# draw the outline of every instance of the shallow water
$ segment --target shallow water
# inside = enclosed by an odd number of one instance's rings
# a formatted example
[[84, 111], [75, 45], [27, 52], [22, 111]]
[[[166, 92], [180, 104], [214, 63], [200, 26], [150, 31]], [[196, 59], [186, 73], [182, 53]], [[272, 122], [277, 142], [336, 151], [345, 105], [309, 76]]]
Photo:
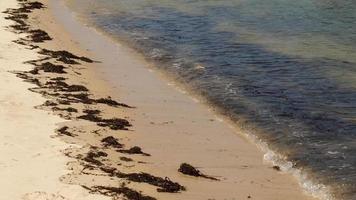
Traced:
[[175, 75], [179, 81], [187, 84], [213, 104], [220, 108], [246, 130], [268, 144], [269, 148], [284, 155], [297, 168], [307, 173], [309, 179], [332, 188], [332, 195], [340, 199], [356, 199], [356, 3], [351, 0], [268, 0], [183, 0], [179, 1], [167, 0], [71, 0], [70, 6], [93, 22], [98, 27], [121, 40], [126, 41], [167, 72]]

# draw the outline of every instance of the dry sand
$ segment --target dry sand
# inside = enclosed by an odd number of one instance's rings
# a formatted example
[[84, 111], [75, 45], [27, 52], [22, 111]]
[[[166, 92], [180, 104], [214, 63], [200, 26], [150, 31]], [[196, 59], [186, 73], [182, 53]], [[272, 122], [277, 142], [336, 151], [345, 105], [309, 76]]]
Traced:
[[[68, 84], [84, 85], [89, 89], [93, 99], [109, 96], [137, 108], [114, 107], [104, 104], [75, 102], [70, 105], [79, 112], [71, 113], [56, 110], [55, 114], [61, 115], [62, 119], [51, 113], [53, 106], [41, 106], [45, 111], [33, 108], [49, 99], [57, 103], [59, 97], [48, 95], [44, 98], [27, 90], [34, 85], [23, 82], [8, 70], [30, 70], [34, 66], [22, 62], [44, 57], [37, 54], [38, 49], [30, 50], [24, 46], [10, 42], [21, 36], [3, 28], [12, 21], [4, 20], [4, 14], [0, 14], [0, 22], [3, 26], [0, 30], [0, 74], [1, 78], [0, 115], [2, 145], [0, 163], [2, 179], [0, 185], [4, 193], [0, 199], [22, 199], [27, 195], [31, 199], [66, 199], [70, 200], [93, 199], [109, 199], [103, 196], [91, 195], [79, 185], [81, 185], [94, 192], [101, 192], [92, 188], [99, 185], [121, 188], [124, 182], [127, 187], [158, 199], [189, 199], [193, 200], [208, 199], [236, 199], [287, 200], [314, 199], [305, 194], [291, 175], [274, 170], [271, 165], [263, 162], [263, 152], [243, 136], [241, 131], [217, 115], [207, 106], [189, 95], [181, 89], [132, 50], [93, 29], [83, 25], [64, 7], [63, 2], [55, 0], [49, 2], [42, 0], [50, 9], [35, 10], [30, 19], [31, 27], [44, 30], [54, 39], [38, 45], [42, 48], [54, 50], [67, 50], [77, 55], [86, 56], [102, 63], [63, 64], [51, 57], [50, 62], [64, 65], [67, 73], [63, 75], [43, 73], [35, 76], [43, 86], [51, 78], [65, 77]], [[130, 178], [118, 178], [116, 174], [107, 172], [109, 168], [126, 174], [144, 172], [154, 176], [169, 179], [184, 186], [187, 190], [176, 193], [164, 193], [156, 191], [157, 185], [127, 180]], [[107, 119], [115, 117], [128, 120], [133, 126], [127, 131], [98, 126], [95, 123], [80, 119], [85, 109], [101, 111], [98, 116]], [[178, 174], [179, 165], [184, 162], [190, 163], [206, 174], [221, 179], [217, 181]], [[117, 151], [138, 145], [151, 156], [125, 154]], [[124, 147], [104, 147], [101, 139], [114, 135]], [[62, 135], [50, 136], [55, 134], [55, 128], [68, 126], [68, 131], [75, 136]], [[0, 8], [14, 8], [18, 3], [14, 0], [1, 0]], [[88, 161], [89, 152], [108, 154]], [[57, 89], [41, 87], [40, 91], [52, 92]], [[134, 160], [130, 162], [122, 161], [119, 157], [128, 157]], [[64, 104], [59, 104], [59, 108], [69, 108]]]
[[[0, 182], [1, 200], [15, 200], [19, 199], [32, 200], [43, 200], [48, 199], [52, 200], [73, 199], [108, 199], [95, 195], [89, 195], [87, 191], [78, 186], [65, 184], [59, 181], [59, 177], [67, 173], [66, 164], [71, 160], [64, 155], [61, 151], [69, 147], [69, 145], [56, 139], [51, 138], [57, 123], [65, 121], [48, 112], [36, 109], [33, 107], [41, 104], [46, 100], [39, 95], [27, 90], [33, 85], [23, 82], [9, 71], [20, 70], [28, 70], [33, 67], [22, 62], [38, 58], [37, 54], [33, 51], [29, 50], [24, 47], [14, 43], [12, 41], [18, 39], [19, 35], [8, 31], [5, 27], [13, 22], [4, 19], [5, 14], [0, 13], [0, 92], [0, 124], [1, 128], [0, 133], [1, 142], [0, 159]], [[14, 0], [0, 0], [0, 7], [3, 12], [7, 8], [16, 8], [18, 3]]]

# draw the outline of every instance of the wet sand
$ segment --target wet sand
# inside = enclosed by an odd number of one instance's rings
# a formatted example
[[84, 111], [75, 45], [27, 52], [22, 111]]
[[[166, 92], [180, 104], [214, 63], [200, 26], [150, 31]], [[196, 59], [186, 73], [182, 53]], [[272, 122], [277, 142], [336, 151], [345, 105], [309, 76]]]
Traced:
[[[46, 8], [31, 9], [30, 14], [21, 9], [7, 14], [14, 17], [9, 20], [4, 20], [5, 14], [1, 15], [1, 25], [16, 23], [20, 26], [0, 30], [6, 40], [1, 41], [0, 52], [2, 90], [1, 113], [5, 153], [1, 160], [2, 173], [15, 179], [14, 184], [9, 184], [3, 179], [2, 186], [8, 189], [7, 199], [104, 199], [114, 198], [133, 199], [259, 199], [269, 200], [288, 199], [314, 199], [305, 194], [292, 176], [277, 170], [271, 164], [263, 162], [263, 153], [228, 121], [215, 114], [211, 108], [190, 95], [174, 83], [170, 78], [155, 70], [154, 66], [132, 50], [95, 30], [84, 25], [74, 17], [61, 1], [43, 1]], [[197, 168], [203, 174], [218, 180], [181, 174], [178, 169], [182, 163], [188, 163]], [[18, 8], [16, 0], [7, 0], [0, 3], [2, 8]], [[22, 14], [28, 14], [29, 19], [23, 19]], [[23, 187], [16, 187], [20, 181]], [[10, 42], [17, 39], [17, 43]]]

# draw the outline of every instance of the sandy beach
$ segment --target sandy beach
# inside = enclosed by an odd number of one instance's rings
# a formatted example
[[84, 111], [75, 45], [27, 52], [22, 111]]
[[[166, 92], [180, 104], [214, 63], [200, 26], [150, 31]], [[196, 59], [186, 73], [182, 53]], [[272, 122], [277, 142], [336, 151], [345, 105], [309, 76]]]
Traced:
[[[298, 183], [296, 178], [263, 160], [264, 153], [237, 128], [232, 123], [215, 113], [213, 109], [196, 98], [161, 72], [157, 71], [154, 66], [133, 50], [81, 22], [65, 5], [63, 1], [50, 0], [32, 1], [1, 0], [0, 6], [5, 13], [0, 13], [0, 71], [1, 91], [0, 100], [1, 146], [0, 173], [2, 178], [0, 182], [3, 193], [1, 199], [49, 200], [114, 199], [183, 199], [192, 200], [221, 199], [302, 200], [316, 199], [307, 194]], [[200, 171], [196, 176], [189, 176], [178, 171], [182, 163], [187, 163]]]

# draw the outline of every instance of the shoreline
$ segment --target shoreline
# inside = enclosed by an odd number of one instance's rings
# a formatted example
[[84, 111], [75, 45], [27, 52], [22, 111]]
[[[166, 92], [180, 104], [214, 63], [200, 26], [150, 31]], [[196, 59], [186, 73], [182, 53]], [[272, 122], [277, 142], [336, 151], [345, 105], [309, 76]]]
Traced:
[[[104, 37], [107, 42], [113, 43], [119, 46], [119, 48], [131, 55], [133, 58], [138, 60], [145, 65], [144, 67], [148, 69], [147, 73], [153, 73], [161, 80], [174, 90], [187, 96], [197, 104], [201, 104], [204, 108], [206, 110], [214, 116], [214, 120], [224, 123], [231, 128], [236, 135], [256, 147], [258, 151], [262, 152], [263, 165], [269, 166], [283, 173], [293, 177], [297, 182], [302, 190], [302, 192], [306, 194], [308, 198], [327, 200], [334, 200], [334, 196], [332, 196], [331, 188], [310, 178], [310, 174], [294, 167], [292, 162], [288, 161], [285, 156], [269, 148], [267, 143], [258, 138], [257, 136], [242, 128], [243, 125], [233, 121], [226, 111], [210, 103], [204, 96], [195, 91], [189, 84], [185, 83], [181, 80], [177, 80], [177, 76], [157, 67], [160, 63], [144, 56], [139, 50], [132, 46], [125, 40], [121, 40], [120, 37], [107, 33], [88, 20], [78, 16], [76, 12], [70, 9], [68, 5], [64, 5], [66, 13], [60, 15], [71, 16], [62, 18], [67, 22], [62, 22], [62, 24], [69, 23], [72, 29], [67, 31], [73, 31], [71, 35], [76, 35], [75, 32], [78, 31], [73, 23], [66, 21], [69, 19], [70, 21], [74, 18], [76, 24], [80, 24], [85, 30], [80, 30], [81, 33], [88, 32], [93, 32], [100, 37]], [[55, 10], [62, 10], [58, 7], [64, 8], [57, 3], [56, 2]], [[126, 91], [125, 86], [116, 92], [121, 93]], [[100, 74], [104, 74], [102, 70], [97, 70]], [[105, 74], [100, 78], [105, 80]], [[85, 46], [83, 43], [81, 46]], [[106, 82], [110, 82], [107, 79]]]
[[[189, 91], [187, 91], [187, 88], [179, 83], [175, 82], [173, 77], [171, 77], [165, 73], [155, 67], [156, 64], [148, 62], [145, 58], [133, 49], [128, 46], [124, 43], [121, 43], [117, 38], [113, 38], [101, 31], [87, 25], [83, 26], [80, 31], [78, 32], [84, 32], [82, 29], [88, 29], [85, 31], [91, 31], [96, 33], [89, 36], [97, 35], [95, 36], [104, 37], [106, 41], [113, 43], [119, 46], [118, 48], [122, 49], [127, 53], [131, 55], [134, 59], [138, 59], [147, 70], [146, 72], [155, 74], [156, 78], [160, 79], [160, 80], [165, 82], [172, 89], [178, 91], [184, 95], [188, 95], [189, 98], [199, 105], [199, 104], [203, 104], [202, 106], [207, 110], [215, 116], [215, 120], [225, 123], [233, 129], [237, 137], [242, 137], [245, 142], [250, 143], [252, 142], [255, 148], [261, 148], [261, 150], [266, 147], [261, 146], [259, 147], [255, 147], [256, 143], [255, 139], [250, 137], [253, 136], [248, 136], [243, 133], [239, 132], [240, 131], [238, 127], [226, 117], [218, 113], [216, 113], [215, 109], [210, 106], [206, 103], [204, 99], [203, 99], [198, 96], [194, 95]], [[78, 31], [72, 22], [64, 22], [70, 24], [69, 26], [71, 27], [73, 32]], [[71, 13], [69, 14], [67, 10], [64, 14], [63, 12], [62, 15], [71, 16], [71, 18], [76, 17]], [[126, 88], [122, 86], [120, 92], [124, 91], [125, 93]], [[58, 3], [55, 8], [58, 10]], [[267, 166], [271, 164], [268, 162]]]
[[[64, 104], [54, 110], [56, 114], [69, 120], [59, 127], [65, 135], [57, 136], [63, 141], [83, 147], [66, 149], [65, 154], [75, 160], [70, 166], [73, 172], [61, 177], [61, 182], [78, 185], [94, 193], [114, 195], [128, 195], [128, 188], [134, 188], [129, 192], [141, 191], [145, 198], [152, 197], [159, 199], [232, 199], [236, 198], [275, 199], [313, 199], [304, 194], [294, 179], [290, 175], [278, 172], [262, 162], [263, 154], [255, 146], [245, 139], [225, 122], [216, 119], [216, 115], [184, 93], [178, 92], [176, 87], [169, 85], [157, 72], [153, 71], [143, 59], [138, 59], [119, 44], [114, 44], [96, 32], [86, 32], [86, 36], [78, 40], [83, 30], [69, 28], [68, 24], [61, 24], [56, 17], [65, 16], [60, 10], [53, 10], [51, 3], [48, 9], [34, 11], [36, 27], [45, 30], [53, 39], [42, 45], [46, 48], [59, 50], [68, 49], [75, 55], [97, 58], [101, 63], [92, 63], [76, 59], [80, 64], [64, 64], [66, 72], [66, 86], [57, 78], [62, 76], [50, 77], [53, 82], [48, 85], [48, 74], [37, 79], [44, 78], [45, 91], [53, 90], [62, 92], [67, 95], [63, 100], [72, 101], [69, 91], [72, 85], [78, 86], [74, 92], [82, 92], [88, 89], [91, 94], [88, 99], [80, 99], [69, 103], [77, 112], [71, 113]], [[177, 172], [179, 165], [184, 162], [191, 163], [207, 175], [217, 177], [221, 181], [213, 181], [183, 175]], [[148, 173], [156, 182], [135, 181], [137, 177], [131, 175], [141, 172]], [[166, 189], [162, 185], [170, 185], [180, 193], [167, 193], [157, 192], [156, 189]], [[129, 148], [137, 145], [143, 150], [137, 154], [129, 154]], [[116, 124], [108, 124], [110, 119], [115, 119], [118, 115], [122, 121], [120, 127]], [[99, 188], [97, 184], [118, 188], [122, 188], [116, 194], [107, 186]], [[53, 106], [44, 105], [42, 109], [53, 111]], [[116, 137], [107, 144], [102, 140], [109, 137]], [[187, 190], [179, 192], [182, 188], [174, 183], [181, 184]], [[95, 41], [88, 42], [84, 45], [86, 39], [96, 38]], [[105, 103], [100, 103], [99, 98], [106, 99]], [[137, 108], [127, 108], [126, 103]], [[70, 18], [70, 23], [79, 23]], [[110, 104], [114, 102], [121, 105], [115, 106]], [[123, 186], [112, 180], [126, 184]], [[147, 87], [142, 90], [142, 84]], [[84, 30], [89, 29], [81, 25]], [[145, 156], [146, 152], [152, 156]], [[169, 177], [169, 182], [164, 178]], [[132, 162], [136, 164], [126, 164]]]

